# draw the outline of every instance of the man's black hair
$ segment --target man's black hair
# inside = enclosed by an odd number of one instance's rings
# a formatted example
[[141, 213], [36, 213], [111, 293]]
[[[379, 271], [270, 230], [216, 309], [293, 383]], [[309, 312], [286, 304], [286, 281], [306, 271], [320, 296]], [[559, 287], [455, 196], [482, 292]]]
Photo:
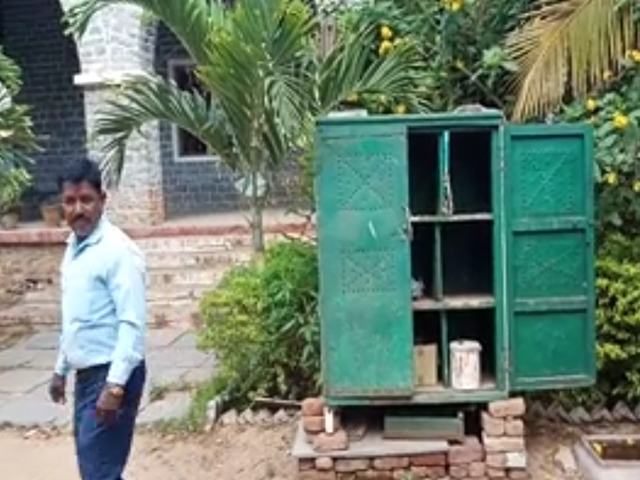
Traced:
[[70, 183], [76, 185], [83, 182], [86, 182], [94, 188], [97, 192], [102, 192], [102, 175], [99, 167], [96, 162], [86, 159], [84, 159], [69, 166], [63, 175], [58, 178], [58, 186], [61, 191], [65, 183]]

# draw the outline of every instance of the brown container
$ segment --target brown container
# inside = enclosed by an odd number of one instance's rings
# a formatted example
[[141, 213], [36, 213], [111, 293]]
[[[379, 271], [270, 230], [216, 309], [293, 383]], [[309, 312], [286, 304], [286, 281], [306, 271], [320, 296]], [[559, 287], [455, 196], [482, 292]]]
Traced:
[[438, 349], [437, 344], [430, 344], [426, 345], [418, 345], [414, 347], [415, 379], [415, 383], [417, 387], [428, 387], [437, 385], [438, 381], [437, 369]]

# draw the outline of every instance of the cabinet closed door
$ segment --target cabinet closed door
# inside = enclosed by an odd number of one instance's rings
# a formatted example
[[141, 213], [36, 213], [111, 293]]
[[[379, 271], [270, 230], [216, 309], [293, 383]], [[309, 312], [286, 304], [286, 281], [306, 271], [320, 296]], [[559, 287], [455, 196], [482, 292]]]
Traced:
[[321, 300], [323, 377], [325, 394], [330, 397], [376, 397], [411, 396], [414, 387], [411, 279], [407, 225], [408, 190], [405, 129], [400, 125], [371, 123], [352, 125], [335, 122], [330, 125], [319, 124], [316, 156], [320, 278]]

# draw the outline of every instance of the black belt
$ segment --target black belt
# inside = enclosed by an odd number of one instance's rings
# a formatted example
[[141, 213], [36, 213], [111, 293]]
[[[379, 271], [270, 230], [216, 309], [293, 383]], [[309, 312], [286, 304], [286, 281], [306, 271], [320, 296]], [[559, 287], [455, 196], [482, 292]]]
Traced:
[[107, 363], [84, 368], [76, 370], [76, 379], [79, 381], [85, 381], [91, 379], [109, 369], [111, 363]]
[[[111, 363], [105, 363], [76, 370], [76, 379], [82, 382], [91, 379], [100, 374], [102, 374], [110, 368]], [[145, 360], [142, 360], [137, 367], [145, 365]]]

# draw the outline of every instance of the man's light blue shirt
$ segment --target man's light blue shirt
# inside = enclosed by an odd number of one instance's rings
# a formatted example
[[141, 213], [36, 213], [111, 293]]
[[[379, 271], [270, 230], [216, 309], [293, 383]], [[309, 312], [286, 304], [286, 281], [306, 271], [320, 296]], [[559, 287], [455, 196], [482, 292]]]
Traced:
[[60, 338], [60, 349], [55, 369], [57, 374], [66, 376], [70, 371], [110, 363], [107, 382], [119, 385], [125, 385], [131, 373], [144, 357], [146, 318], [146, 267], [143, 253], [127, 235], [103, 216], [90, 236], [79, 242], [75, 235], [70, 236], [61, 266], [62, 316], [62, 332]]

